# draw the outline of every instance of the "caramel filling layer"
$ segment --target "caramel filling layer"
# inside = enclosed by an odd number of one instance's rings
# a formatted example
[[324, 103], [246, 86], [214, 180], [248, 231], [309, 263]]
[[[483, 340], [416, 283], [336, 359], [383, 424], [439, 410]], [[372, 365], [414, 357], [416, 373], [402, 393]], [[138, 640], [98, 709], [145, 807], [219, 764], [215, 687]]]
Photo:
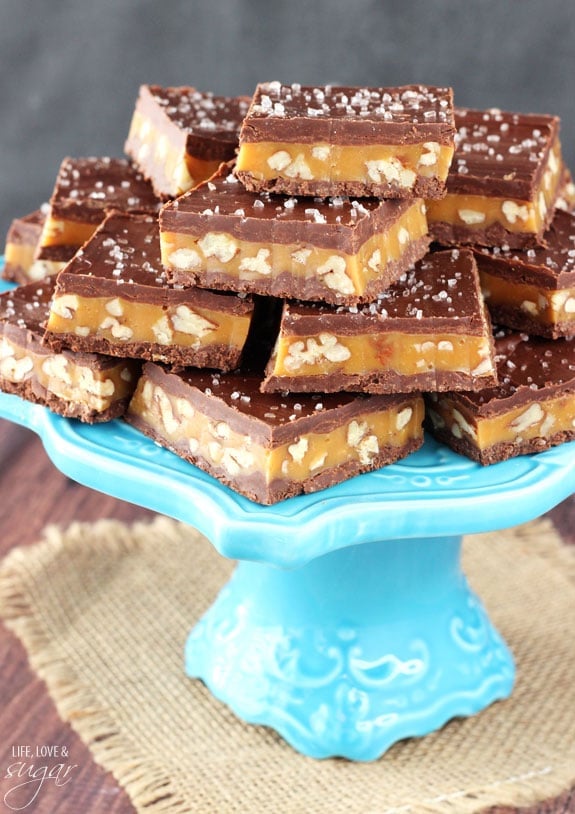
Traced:
[[175, 197], [189, 190], [215, 173], [220, 164], [219, 160], [210, 161], [197, 158], [183, 151], [181, 147], [172, 143], [167, 134], [158, 130], [151, 118], [144, 116], [136, 110], [132, 118], [128, 139], [133, 144], [135, 157], [143, 167], [158, 167], [157, 174], [161, 176], [162, 193]]
[[[93, 234], [99, 224], [76, 221], [48, 216], [45, 221], [38, 247], [73, 246], [81, 247]], [[103, 218], [105, 213], [101, 213]]]
[[178, 304], [166, 307], [149, 303], [134, 302], [120, 297], [82, 297], [78, 294], [64, 293], [55, 295], [46, 329], [55, 334], [75, 334], [82, 337], [95, 336], [106, 338], [110, 343], [119, 344], [124, 342], [147, 343], [157, 343], [163, 345], [177, 345], [194, 349], [215, 345], [241, 349], [245, 343], [251, 319], [251, 314], [231, 314], [213, 309]]
[[353, 375], [390, 371], [402, 376], [412, 376], [433, 371], [458, 371], [477, 377], [494, 375], [494, 367], [491, 360], [490, 345], [487, 337], [456, 334], [410, 334], [395, 332], [358, 334], [351, 336], [339, 336], [325, 332], [315, 336], [295, 336], [280, 335], [274, 351], [272, 375], [292, 380], [301, 377], [329, 375], [333, 373]]
[[461, 405], [455, 404], [447, 397], [440, 397], [434, 400], [434, 406], [428, 412], [435, 428], [440, 429], [447, 428], [457, 439], [465, 438], [482, 452], [502, 443], [520, 443], [538, 438], [547, 439], [558, 433], [568, 431], [573, 432], [575, 428], [575, 412], [572, 394], [567, 394], [515, 407], [504, 413], [488, 418], [476, 417], [467, 409]]
[[[31, 257], [27, 258], [8, 251], [8, 246], [6, 249], [6, 264], [12, 264], [22, 270], [22, 279], [18, 282], [35, 282], [57, 274], [66, 264], [65, 262], [44, 260], [34, 260], [34, 250], [31, 251]], [[23, 261], [28, 262], [25, 266]]]
[[309, 244], [257, 243], [241, 240], [225, 232], [209, 232], [199, 238], [185, 233], [160, 232], [162, 264], [168, 269], [179, 272], [189, 272], [202, 281], [208, 282], [210, 273], [224, 273], [240, 281], [266, 282], [280, 274], [288, 272], [300, 285], [312, 281], [324, 286], [328, 295], [337, 296], [351, 295], [361, 297], [371, 283], [380, 278], [389, 264], [400, 260], [411, 243], [424, 237], [428, 232], [424, 204], [418, 201], [398, 218], [386, 232], [373, 235], [360, 246], [356, 254], [350, 254], [334, 249], [326, 249]]
[[550, 152], [547, 164], [542, 176], [542, 180], [534, 195], [533, 200], [527, 200], [477, 195], [464, 195], [449, 193], [441, 200], [431, 200], [427, 202], [429, 225], [441, 222], [456, 226], [462, 226], [472, 229], [483, 230], [495, 223], [500, 223], [507, 231], [517, 233], [538, 233], [545, 223], [549, 208], [553, 206], [562, 172], [560, 149], [557, 144]]
[[486, 272], [480, 271], [481, 286], [485, 300], [488, 305], [513, 308], [542, 324], [554, 326], [559, 323], [575, 322], [575, 288], [571, 288], [552, 290], [528, 284], [512, 282], [505, 278], [498, 277]]
[[29, 270], [33, 263], [36, 245], [30, 245], [17, 243], [7, 242], [5, 248], [5, 264], [21, 268], [25, 273]]
[[371, 412], [367, 411], [346, 424], [324, 433], [305, 433], [288, 443], [269, 448], [252, 440], [251, 436], [233, 430], [227, 422], [214, 420], [192, 407], [186, 399], [172, 395], [142, 376], [130, 405], [130, 412], [139, 416], [167, 443], [200, 461], [205, 460], [212, 468], [219, 469], [230, 478], [247, 477], [256, 474], [263, 475], [266, 485], [283, 478], [297, 483], [350, 461], [357, 461], [364, 466], [369, 465], [382, 449], [390, 446], [400, 449], [410, 441], [422, 437], [423, 400], [416, 396], [406, 404], [383, 411]]
[[236, 168], [237, 172], [249, 172], [256, 180], [265, 181], [280, 178], [336, 183], [343, 182], [361, 182], [369, 185], [378, 184], [389, 184], [406, 189], [412, 189], [418, 177], [435, 178], [445, 182], [453, 155], [453, 146], [431, 142], [403, 145], [347, 145], [323, 143], [310, 144], [291, 142], [245, 142], [240, 145]]
[[23, 347], [2, 336], [0, 340], [0, 377], [16, 385], [33, 378], [48, 392], [67, 402], [81, 404], [92, 410], [102, 412], [108, 409], [114, 402], [128, 397], [133, 389], [133, 374], [129, 364], [122, 360], [118, 364], [103, 371], [75, 363], [62, 354], [53, 354], [39, 353], [28, 347]]

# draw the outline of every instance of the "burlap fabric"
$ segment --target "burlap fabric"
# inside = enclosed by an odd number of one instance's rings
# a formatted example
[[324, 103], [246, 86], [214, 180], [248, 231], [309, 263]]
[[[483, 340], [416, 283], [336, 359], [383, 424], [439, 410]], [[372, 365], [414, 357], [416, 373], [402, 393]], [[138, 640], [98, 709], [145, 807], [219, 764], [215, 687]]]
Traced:
[[562, 547], [549, 523], [540, 521], [506, 532], [476, 536], [464, 542], [464, 566], [470, 581], [516, 655], [518, 677], [512, 699], [495, 704], [474, 718], [455, 720], [427, 738], [398, 743], [376, 763], [356, 764], [343, 760], [314, 761], [297, 754], [269, 729], [242, 724], [199, 683], [185, 677], [181, 657], [187, 633], [231, 572], [232, 564], [220, 557], [196, 531], [161, 517], [151, 524], [128, 526], [109, 521], [73, 526], [63, 532], [51, 527], [38, 545], [12, 551], [0, 568], [0, 612], [24, 643], [34, 669], [44, 679], [62, 717], [73, 725], [101, 765], [112, 772], [141, 812], [195, 812], [221, 814], [268, 812], [278, 814], [418, 814], [422, 812], [476, 813], [497, 806], [527, 807], [575, 786], [575, 557]]

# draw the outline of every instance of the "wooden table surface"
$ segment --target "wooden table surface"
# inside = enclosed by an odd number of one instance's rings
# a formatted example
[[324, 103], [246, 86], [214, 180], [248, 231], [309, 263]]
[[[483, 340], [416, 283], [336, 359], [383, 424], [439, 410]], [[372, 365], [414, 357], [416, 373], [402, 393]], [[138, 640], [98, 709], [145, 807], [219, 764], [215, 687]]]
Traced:
[[[42, 682], [38, 680], [28, 666], [26, 655], [19, 641], [3, 625], [0, 629], [0, 812], [12, 811], [3, 798], [14, 784], [14, 778], [6, 779], [8, 767], [18, 761], [34, 761], [17, 755], [18, 745], [45, 746], [56, 745], [67, 750], [66, 758], [39, 761], [52, 766], [60, 761], [76, 765], [67, 784], [59, 788], [54, 782], [44, 783], [35, 800], [22, 810], [47, 814], [133, 814], [134, 810], [127, 796], [110, 775], [95, 764], [89, 751], [66, 723], [60, 720]], [[61, 474], [48, 459], [38, 438], [30, 431], [0, 420], [0, 557], [14, 546], [31, 544], [38, 540], [44, 527], [53, 523], [65, 526], [74, 520], [93, 521], [102, 518], [114, 518], [129, 522], [153, 517], [151, 512], [114, 499], [78, 485]], [[575, 495], [550, 512], [549, 516], [567, 544], [575, 544]], [[575, 811], [575, 788], [567, 791], [561, 797], [521, 811], [530, 814], [564, 814]], [[506, 807], [501, 813], [510, 814], [512, 810]], [[9, 796], [8, 804], [17, 802]], [[204, 811], [197, 814], [218, 814]]]

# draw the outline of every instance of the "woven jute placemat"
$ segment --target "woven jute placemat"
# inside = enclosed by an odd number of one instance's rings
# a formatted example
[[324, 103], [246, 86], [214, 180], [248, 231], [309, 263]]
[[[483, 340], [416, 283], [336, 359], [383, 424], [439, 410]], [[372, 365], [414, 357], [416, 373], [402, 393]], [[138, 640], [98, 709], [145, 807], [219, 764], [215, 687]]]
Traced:
[[112, 772], [140, 812], [165, 812], [315, 814], [414, 814], [421, 812], [480, 812], [495, 806], [526, 806], [557, 796], [575, 786], [575, 557], [561, 545], [550, 524], [541, 520], [507, 532], [473, 536], [464, 542], [464, 567], [471, 583], [515, 654], [518, 676], [513, 696], [471, 718], [453, 720], [435, 734], [395, 744], [380, 760], [363, 765], [337, 759], [317, 761], [298, 755], [270, 729], [242, 724], [198, 682], [186, 678], [182, 667], [184, 642], [192, 625], [209, 605], [233, 568], [197, 531], [162, 517], [129, 527], [114, 521], [72, 525], [68, 530], [48, 529], [44, 540], [32, 547], [13, 550], [0, 566], [0, 614], [25, 644], [33, 668], [45, 681], [63, 719], [70, 722], [102, 766]]

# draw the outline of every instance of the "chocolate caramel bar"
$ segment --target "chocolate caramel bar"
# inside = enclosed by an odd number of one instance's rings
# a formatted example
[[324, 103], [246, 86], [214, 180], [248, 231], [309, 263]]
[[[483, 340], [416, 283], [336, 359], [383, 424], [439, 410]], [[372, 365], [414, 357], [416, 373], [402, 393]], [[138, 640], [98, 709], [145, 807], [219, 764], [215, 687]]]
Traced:
[[231, 97], [217, 96], [209, 92], [201, 92], [190, 86], [162, 87], [155, 85], [141, 85], [124, 151], [131, 157], [145, 177], [150, 180], [157, 195], [165, 199], [178, 196], [211, 176], [218, 168], [219, 164], [234, 159], [238, 144], [240, 125], [248, 110], [250, 99], [246, 97]]
[[40, 239], [47, 212], [47, 205], [27, 215], [13, 219], [7, 233], [4, 254], [5, 262], [1, 278], [23, 284], [40, 279], [46, 276], [43, 266], [39, 263], [35, 263], [34, 259]]
[[251, 323], [253, 304], [249, 297], [172, 286], [168, 284], [160, 260], [159, 235], [157, 217], [112, 212], [103, 222], [92, 237], [59, 274], [46, 331], [46, 339], [54, 349], [67, 347], [77, 351], [88, 351], [164, 361], [183, 366], [190, 365], [227, 370], [237, 366]]
[[328, 196], [332, 195], [371, 196], [386, 198], [422, 197], [431, 198], [443, 197], [447, 174], [453, 154], [455, 130], [451, 89], [417, 85], [390, 88], [314, 87], [269, 82], [258, 85], [240, 133], [240, 142], [236, 173], [248, 189], [296, 195]]
[[457, 128], [456, 149], [446, 186], [447, 194], [441, 201], [428, 201], [428, 218], [432, 237], [442, 245], [477, 244], [488, 247], [506, 245], [512, 248], [523, 248], [539, 244], [551, 221], [562, 177], [563, 168], [559, 135], [559, 120], [556, 116], [504, 112], [498, 109], [480, 110], [455, 108], [455, 120]]
[[326, 199], [277, 196], [246, 191], [226, 164], [220, 172], [201, 186], [163, 207], [160, 216], [162, 262], [172, 283], [326, 302], [354, 304], [373, 299], [426, 252], [429, 242], [424, 202], [419, 199], [404, 201], [357, 200], [339, 197]]
[[486, 465], [528, 453], [535, 453], [568, 441], [575, 440], [575, 339], [545, 339], [503, 329], [496, 333], [495, 343], [499, 376], [499, 386], [476, 393], [454, 393], [432, 394], [428, 397], [427, 412], [430, 428], [436, 437], [459, 452]]
[[134, 390], [140, 366], [132, 360], [112, 358], [91, 353], [53, 352], [42, 343], [43, 325], [48, 315], [55, 282], [52, 278], [39, 283], [29, 283], [0, 295], [0, 389], [32, 402], [47, 406], [51, 411], [89, 423], [107, 421], [122, 414]]
[[270, 504], [298, 494], [323, 489], [363, 472], [370, 471], [402, 458], [419, 447], [423, 441], [422, 431], [423, 399], [418, 395], [356, 396], [350, 394], [273, 397], [259, 391], [260, 378], [255, 375], [232, 374], [222, 375], [188, 369], [177, 374], [157, 364], [146, 363], [125, 419], [158, 443], [212, 475], [234, 490], [259, 503]]
[[65, 158], [61, 164], [49, 204], [49, 208], [35, 259], [43, 264], [46, 276], [58, 273], [85, 241], [89, 239], [110, 210], [133, 212], [157, 213], [160, 203], [148, 181], [126, 159], [89, 157], [85, 158]]
[[558, 209], [549, 228], [544, 235], [546, 247], [536, 247], [524, 250], [513, 250], [508, 248], [478, 249], [476, 255], [483, 295], [495, 323], [527, 332], [552, 338], [575, 336], [575, 216]]
[[471, 251], [456, 249], [428, 254], [374, 302], [360, 307], [341, 307], [337, 308], [290, 302], [284, 304], [279, 333], [262, 388], [267, 392], [331, 392], [347, 390], [373, 393], [427, 391], [453, 389], [476, 390], [494, 384], [496, 380], [490, 321], [481, 297], [475, 260]]

